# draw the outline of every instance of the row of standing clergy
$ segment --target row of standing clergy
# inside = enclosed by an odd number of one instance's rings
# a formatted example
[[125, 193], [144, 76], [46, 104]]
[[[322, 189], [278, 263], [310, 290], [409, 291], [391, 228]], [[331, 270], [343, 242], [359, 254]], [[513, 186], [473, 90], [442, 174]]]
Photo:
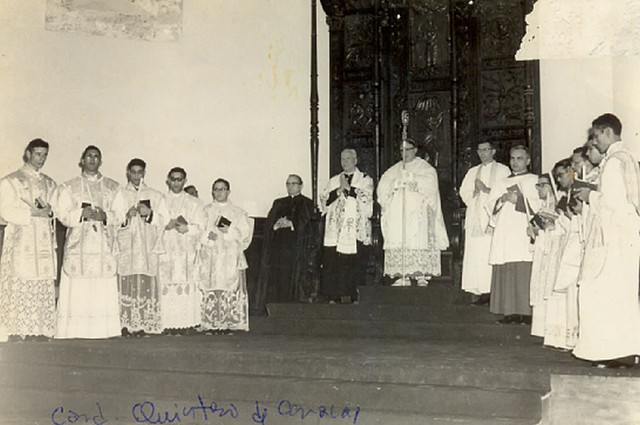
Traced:
[[[570, 219], [558, 214], [553, 181], [547, 176], [538, 177], [527, 171], [530, 159], [527, 149], [521, 146], [512, 148], [510, 154], [511, 173], [503, 166], [492, 161], [495, 150], [490, 143], [479, 144], [478, 152], [483, 164], [470, 170], [459, 191], [468, 207], [466, 221], [466, 246], [463, 264], [463, 289], [478, 295], [490, 293], [490, 311], [504, 316], [499, 323], [508, 323], [532, 321], [532, 334], [545, 337], [546, 344], [566, 349], [572, 349], [574, 356], [606, 365], [633, 364], [633, 357], [640, 354], [640, 303], [638, 299], [638, 274], [640, 254], [640, 172], [638, 165], [621, 139], [621, 122], [612, 114], [604, 114], [594, 120], [590, 132], [593, 146], [603, 156], [593, 185], [585, 184], [563, 187], [582, 208], [569, 213]], [[570, 166], [553, 167], [559, 183], [575, 172]]]
[[[251, 241], [253, 224], [247, 213], [227, 200], [231, 185], [224, 179], [217, 179], [213, 186], [214, 202], [205, 207], [201, 201], [183, 191], [187, 173], [180, 167], [173, 168], [168, 175], [169, 193], [163, 194], [147, 186], [143, 180], [146, 164], [141, 159], [133, 159], [127, 166], [128, 185], [123, 186], [99, 173], [103, 155], [98, 147], [88, 146], [80, 159], [81, 175], [59, 186], [40, 171], [46, 160], [49, 148], [48, 143], [37, 138], [26, 147], [24, 167], [0, 180], [0, 215], [7, 224], [0, 267], [0, 333], [22, 337], [33, 335], [64, 338], [102, 338], [120, 335], [124, 327], [130, 332], [158, 333], [165, 329], [186, 329], [200, 325], [209, 329], [248, 329], [248, 304], [245, 278], [246, 260], [243, 253]], [[55, 249], [55, 218], [68, 227], [60, 277], [60, 292], [56, 307], [54, 282], [58, 273]]]

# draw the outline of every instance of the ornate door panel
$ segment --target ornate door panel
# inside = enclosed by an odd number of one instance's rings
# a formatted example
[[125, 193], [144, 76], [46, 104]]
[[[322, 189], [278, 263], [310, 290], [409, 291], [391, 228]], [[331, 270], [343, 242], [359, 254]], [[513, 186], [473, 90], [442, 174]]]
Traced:
[[331, 81], [330, 112], [331, 174], [340, 172], [340, 153], [343, 148], [352, 147], [358, 150], [360, 167], [377, 180], [388, 167], [400, 159], [398, 147], [402, 132], [401, 113], [406, 109], [410, 115], [408, 134], [420, 144], [423, 154], [438, 171], [443, 207], [454, 254], [461, 252], [462, 214], [457, 188], [467, 170], [478, 162], [474, 147], [480, 141], [491, 140], [499, 143], [499, 159], [507, 163], [509, 148], [516, 143], [531, 147], [533, 171], [538, 171], [540, 162], [538, 66], [536, 62], [517, 62], [513, 59], [525, 29], [524, 15], [531, 10], [534, 0], [353, 0], [322, 0], [330, 28]]

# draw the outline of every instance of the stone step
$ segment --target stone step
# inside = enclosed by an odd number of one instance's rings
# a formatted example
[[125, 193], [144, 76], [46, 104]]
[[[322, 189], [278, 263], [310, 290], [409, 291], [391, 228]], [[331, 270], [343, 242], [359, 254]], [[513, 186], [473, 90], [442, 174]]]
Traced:
[[360, 304], [397, 305], [414, 305], [429, 306], [434, 305], [438, 306], [450, 304], [454, 304], [460, 296], [459, 290], [452, 285], [449, 281], [435, 280], [426, 287], [403, 287], [381, 286], [361, 286], [357, 288], [358, 292], [358, 300]]
[[[238, 400], [227, 403], [219, 403], [217, 407], [225, 410], [215, 414], [208, 410], [205, 418], [202, 409], [192, 411], [192, 415], [180, 415], [173, 423], [236, 425], [297, 425], [303, 424], [322, 425], [330, 424], [379, 425], [531, 425], [538, 423], [538, 419], [506, 418], [494, 417], [487, 418], [447, 415], [415, 414], [404, 412], [387, 411], [380, 409], [365, 410], [361, 408], [356, 418], [354, 409], [344, 411], [345, 406], [337, 405], [321, 406], [327, 409], [321, 412], [316, 404], [308, 406], [295, 406], [284, 403], [268, 403]], [[152, 417], [148, 422], [137, 410], [134, 417], [130, 400], [117, 395], [106, 395], [94, 391], [66, 393], [55, 396], [50, 392], [39, 390], [25, 390], [20, 392], [0, 390], [0, 422], [4, 425], [33, 425], [59, 423], [77, 423], [130, 425], [153, 422]], [[172, 415], [176, 413], [176, 404], [181, 411], [184, 406], [187, 413], [192, 406], [200, 407], [199, 399], [180, 398], [169, 401], [152, 401], [156, 414], [164, 409]], [[150, 412], [151, 405], [145, 404], [145, 412]], [[212, 400], [203, 400], [210, 407]], [[86, 415], [87, 421], [80, 415]], [[234, 404], [230, 411], [230, 403]], [[223, 417], [219, 415], [227, 411]], [[24, 402], [31, 399], [32, 403]]]
[[[213, 373], [195, 368], [192, 372], [161, 370], [146, 370], [126, 368], [102, 368], [62, 365], [40, 365], [13, 363], [11, 373], [0, 376], [0, 388], [18, 393], [25, 390], [45, 391], [49, 396], [39, 400], [36, 407], [31, 399], [3, 406], [1, 410], [7, 415], [20, 415], [37, 407], [45, 418], [61, 406], [75, 407], [79, 403], [90, 408], [104, 396], [113, 396], [121, 401], [112, 412], [117, 417], [129, 416], [137, 404], [148, 402], [156, 404], [156, 408], [173, 412], [182, 410], [183, 400], [188, 400], [187, 406], [196, 406], [200, 396], [208, 406], [213, 401], [219, 406], [229, 406], [236, 401], [276, 405], [285, 403], [288, 409], [293, 405], [315, 409], [319, 406], [335, 406], [341, 411], [347, 407], [352, 415], [360, 411], [363, 417], [369, 412], [379, 411], [416, 414], [530, 419], [541, 419], [541, 392], [514, 390], [496, 390], [463, 386], [410, 385], [372, 382], [246, 375], [235, 373]], [[76, 396], [93, 391], [96, 395], [89, 400], [78, 401]]]
[[530, 326], [512, 325], [500, 325], [492, 323], [478, 323], [434, 322], [374, 320], [336, 319], [322, 319], [306, 317], [282, 316], [280, 317], [257, 317], [253, 320], [252, 331], [258, 333], [268, 335], [333, 336], [356, 338], [361, 337], [391, 339], [408, 339], [428, 341], [457, 340], [464, 340], [470, 343], [477, 342], [489, 343], [512, 342], [519, 342], [537, 344], [541, 345], [542, 339], [530, 335]]
[[480, 323], [495, 324], [496, 316], [489, 313], [487, 308], [450, 304], [444, 304], [428, 306], [413, 305], [375, 304], [323, 304], [284, 303], [280, 304], [267, 304], [268, 317], [279, 318], [285, 317], [324, 320], [344, 320], [409, 322], [456, 323]]
[[[571, 361], [566, 355], [521, 343], [498, 344], [493, 342], [482, 344], [466, 341], [439, 341], [393, 340], [354, 338], [266, 335], [260, 335], [253, 333], [227, 336], [161, 337], [95, 341], [54, 341], [47, 343], [14, 343], [0, 345], [0, 370], [6, 382], [19, 383], [22, 377], [14, 367], [21, 368], [25, 365], [93, 368], [107, 370], [125, 369], [179, 373], [190, 373], [197, 369], [214, 374], [239, 374], [252, 376], [345, 381], [360, 381], [407, 385], [451, 386], [506, 390], [510, 389], [546, 392], [549, 388], [549, 377], [540, 366], [546, 362]], [[517, 359], [536, 353], [536, 361], [523, 366]], [[471, 348], [473, 356], [467, 355]]]

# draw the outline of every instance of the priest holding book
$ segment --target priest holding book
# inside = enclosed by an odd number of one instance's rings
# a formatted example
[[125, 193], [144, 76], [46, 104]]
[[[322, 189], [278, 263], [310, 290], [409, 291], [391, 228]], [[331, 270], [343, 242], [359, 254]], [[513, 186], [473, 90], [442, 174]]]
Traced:
[[253, 231], [253, 221], [244, 210], [236, 206], [229, 200], [230, 184], [227, 180], [220, 178], [214, 181], [212, 189], [213, 202], [205, 208], [205, 228], [202, 236], [200, 289], [202, 293], [201, 314], [201, 327], [206, 332], [244, 330], [249, 331], [248, 295], [246, 285], [246, 270], [248, 266], [244, 253], [251, 242]]
[[197, 264], [197, 255], [200, 244], [200, 237], [204, 227], [204, 206], [202, 201], [183, 190], [187, 179], [187, 172], [182, 167], [174, 167], [168, 173], [166, 182], [169, 190], [164, 198], [167, 206], [169, 219], [162, 234], [162, 243], [165, 251], [159, 256], [160, 299], [162, 320], [162, 326], [165, 332], [171, 334], [185, 334], [200, 324], [200, 293], [198, 289], [199, 278]]
[[640, 174], [638, 164], [621, 139], [622, 124], [616, 116], [608, 113], [600, 116], [591, 123], [596, 148], [605, 156], [600, 165], [601, 170], [597, 191], [584, 187], [576, 190], [576, 196], [588, 204], [589, 224], [585, 231], [586, 239], [584, 256], [579, 279], [579, 339], [573, 352], [576, 357], [594, 362], [603, 367], [633, 367], [636, 356], [640, 354], [640, 303], [638, 299], [638, 273], [640, 250]]
[[492, 214], [490, 224], [493, 228], [493, 234], [488, 261], [493, 267], [491, 289], [490, 312], [505, 316], [498, 322], [503, 324], [516, 323], [530, 323], [531, 311], [529, 295], [533, 253], [533, 247], [527, 229], [530, 220], [538, 209], [540, 203], [536, 187], [538, 180], [536, 175], [529, 173], [530, 155], [526, 146], [518, 145], [510, 149], [510, 159], [511, 175], [496, 182], [489, 195], [487, 205]]
[[116, 237], [116, 254], [118, 262], [118, 284], [120, 307], [120, 316], [123, 336], [142, 336], [146, 334], [157, 334], [162, 331], [159, 298], [159, 286], [157, 277], [158, 267], [158, 254], [164, 251], [159, 240], [168, 217], [168, 213], [163, 195], [158, 191], [145, 184], [146, 163], [142, 159], [134, 158], [128, 163], [126, 172], [128, 184], [118, 189], [113, 202], [113, 209], [117, 226]]

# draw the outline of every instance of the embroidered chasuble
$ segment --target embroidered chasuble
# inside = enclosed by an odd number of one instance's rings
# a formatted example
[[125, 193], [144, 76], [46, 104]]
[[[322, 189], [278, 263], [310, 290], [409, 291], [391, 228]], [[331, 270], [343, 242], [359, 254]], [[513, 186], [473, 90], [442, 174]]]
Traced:
[[366, 245], [371, 245], [371, 225], [370, 221], [373, 211], [373, 179], [356, 168], [350, 178], [351, 193], [344, 193], [339, 190], [340, 184], [340, 174], [332, 177], [319, 197], [319, 211], [326, 216], [325, 227], [324, 246], [331, 247], [336, 247], [337, 252], [344, 254], [356, 254], [357, 240]]
[[159, 266], [160, 300], [163, 328], [168, 329], [188, 328], [200, 324], [200, 311], [201, 295], [199, 288], [198, 254], [201, 236], [205, 224], [204, 205], [200, 200], [184, 192], [176, 193], [170, 192], [164, 195], [169, 219], [177, 219], [187, 224], [188, 231], [182, 235], [177, 229], [164, 230], [161, 237], [164, 250], [159, 256]]
[[382, 208], [381, 224], [384, 241], [385, 260], [384, 271], [385, 275], [395, 277], [404, 275], [419, 276], [439, 276], [441, 272], [440, 252], [448, 247], [449, 243], [441, 207], [437, 172], [429, 163], [421, 158], [417, 157], [405, 164], [399, 162], [392, 166], [382, 175], [378, 187], [378, 200]]
[[[201, 273], [200, 288], [203, 296], [201, 313], [202, 325], [205, 329], [229, 329], [248, 330], [248, 301], [246, 285], [246, 274], [247, 264], [244, 252], [251, 242], [254, 223], [245, 211], [229, 202], [222, 203], [214, 202], [205, 208], [205, 226], [202, 238], [202, 244], [200, 256], [201, 262]], [[230, 224], [227, 233], [222, 232], [217, 225], [221, 220]], [[215, 240], [208, 239], [211, 231], [216, 236]]]
[[[130, 332], [143, 331], [147, 333], [160, 333], [162, 329], [157, 275], [158, 271], [158, 254], [164, 251], [160, 236], [168, 220], [168, 213], [163, 195], [142, 182], [138, 189], [128, 182], [127, 186], [120, 187], [115, 196], [112, 207], [115, 215], [116, 229], [116, 238], [115, 251], [118, 263], [118, 285], [120, 301], [120, 313], [121, 325]], [[145, 205], [151, 209], [151, 213], [146, 217], [139, 215], [130, 218], [126, 216], [129, 209], [139, 205]]]
[[[57, 320], [57, 338], [102, 338], [120, 335], [119, 303], [116, 273], [117, 265], [114, 253], [115, 225], [115, 215], [112, 209], [113, 200], [119, 184], [115, 181], [99, 174], [94, 176], [83, 174], [58, 187], [56, 195], [57, 202], [55, 208], [60, 220], [67, 228], [60, 287]], [[105, 211], [107, 219], [102, 222], [82, 218], [82, 209], [87, 206], [100, 207]]]
[[52, 337], [55, 332], [55, 288], [54, 283], [57, 271], [55, 247], [55, 222], [53, 217], [31, 217], [31, 210], [37, 208], [41, 203], [50, 204], [56, 186], [54, 181], [44, 174], [25, 164], [21, 169], [8, 175], [0, 181], [0, 214], [6, 223], [0, 263], [0, 334], [25, 336], [30, 335], [41, 335]]

